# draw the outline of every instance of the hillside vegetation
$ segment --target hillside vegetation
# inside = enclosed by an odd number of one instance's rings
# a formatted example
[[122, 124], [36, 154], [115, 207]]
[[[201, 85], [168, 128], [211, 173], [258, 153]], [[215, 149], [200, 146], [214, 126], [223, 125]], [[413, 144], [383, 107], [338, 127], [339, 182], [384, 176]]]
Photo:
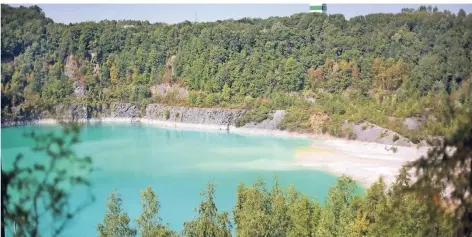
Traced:
[[[253, 120], [258, 121], [268, 117], [271, 111], [281, 108], [290, 112], [282, 122], [280, 128], [305, 132], [321, 131], [340, 136], [347, 136], [350, 132], [342, 129], [342, 122], [346, 120], [355, 123], [367, 121], [395, 131], [415, 141], [427, 135], [445, 135], [450, 133], [462, 118], [458, 115], [452, 122], [444, 119], [450, 112], [445, 105], [448, 98], [456, 101], [456, 107], [470, 106], [470, 101], [463, 88], [469, 86], [472, 75], [472, 15], [462, 10], [456, 14], [448, 11], [440, 12], [435, 8], [404, 9], [400, 14], [373, 14], [345, 19], [343, 15], [333, 15], [301, 13], [286, 17], [273, 17], [266, 19], [245, 19], [202, 23], [183, 22], [178, 24], [150, 23], [146, 21], [115, 21], [87, 22], [66, 25], [57, 23], [46, 17], [39, 7], [17, 8], [2, 4], [2, 41], [1, 45], [2, 69], [2, 118], [15, 116], [20, 112], [45, 109], [49, 106], [73, 102], [87, 105], [89, 111], [101, 111], [114, 102], [132, 102], [141, 107], [153, 102], [198, 107], [220, 107], [245, 108], [249, 111], [239, 124]], [[183, 99], [175, 93], [159, 94], [151, 93], [150, 87], [164, 83], [185, 87], [190, 92]], [[407, 117], [421, 121], [419, 128], [410, 131], [403, 123]], [[315, 127], [310, 119], [314, 115], [328, 118]]]

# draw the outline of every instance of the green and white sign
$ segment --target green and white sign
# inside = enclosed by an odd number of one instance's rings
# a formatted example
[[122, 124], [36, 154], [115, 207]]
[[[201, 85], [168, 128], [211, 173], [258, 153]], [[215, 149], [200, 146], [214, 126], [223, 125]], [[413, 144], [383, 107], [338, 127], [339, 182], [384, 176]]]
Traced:
[[326, 5], [327, 4], [313, 3], [315, 4], [310, 4], [309, 7], [310, 12], [326, 13], [327, 8]]

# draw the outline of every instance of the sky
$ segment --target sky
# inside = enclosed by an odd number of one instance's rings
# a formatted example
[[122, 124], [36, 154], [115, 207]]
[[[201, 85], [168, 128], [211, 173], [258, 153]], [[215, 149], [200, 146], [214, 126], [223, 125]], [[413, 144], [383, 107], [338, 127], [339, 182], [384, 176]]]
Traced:
[[[86, 21], [117, 20], [147, 20], [152, 23], [159, 22], [163, 22], [172, 24], [181, 22], [186, 20], [191, 21], [213, 21], [231, 19], [237, 20], [245, 17], [260, 18], [267, 18], [271, 16], [288, 16], [295, 13], [308, 12], [308, 4], [198, 4], [38, 4], [49, 18], [53, 19], [55, 22], [68, 24]], [[327, 4], [327, 14], [334, 14], [341, 13], [347, 18], [359, 15], [364, 15], [374, 13], [399, 13], [402, 8], [418, 8], [421, 4], [413, 4], [409, 5], [401, 4]], [[447, 9], [455, 14], [461, 9], [465, 10], [467, 14], [472, 12], [472, 5], [456, 4], [436, 4], [440, 11]], [[20, 4], [24, 6], [31, 6], [27, 4]], [[16, 4], [12, 4], [12, 6], [21, 6]]]

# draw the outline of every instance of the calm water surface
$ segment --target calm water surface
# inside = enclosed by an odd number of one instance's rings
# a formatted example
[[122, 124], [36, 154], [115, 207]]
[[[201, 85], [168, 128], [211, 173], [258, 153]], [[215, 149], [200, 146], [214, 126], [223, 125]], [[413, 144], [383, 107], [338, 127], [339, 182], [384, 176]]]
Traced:
[[[294, 155], [296, 150], [310, 145], [310, 141], [305, 139], [274, 138], [268, 136], [242, 135], [220, 132], [187, 131], [158, 128], [148, 125], [116, 124], [86, 125], [81, 132], [81, 143], [75, 147], [78, 154], [91, 156], [97, 171], [90, 177], [93, 187], [93, 193], [97, 199], [94, 204], [77, 216], [65, 235], [70, 237], [97, 236], [96, 225], [102, 221], [105, 210], [106, 196], [116, 188], [122, 195], [124, 209], [133, 220], [141, 213], [139, 192], [149, 185], [157, 192], [161, 206], [161, 217], [173, 229], [180, 231], [184, 221], [192, 219], [195, 215], [194, 209], [201, 200], [198, 194], [210, 180], [216, 184], [216, 202], [218, 209], [230, 212], [235, 201], [236, 187], [240, 182], [251, 183], [261, 176], [271, 185], [273, 177], [277, 175], [282, 185], [294, 184], [297, 189], [322, 202], [328, 191], [329, 186], [335, 183], [335, 177], [327, 173], [294, 165]], [[23, 136], [23, 132], [30, 131], [46, 132], [60, 129], [56, 125], [39, 125], [36, 126], [13, 127], [2, 129], [1, 147], [2, 163], [4, 168], [10, 167], [12, 158], [19, 153], [23, 153], [26, 159], [34, 159], [41, 155], [31, 152], [32, 140]]]

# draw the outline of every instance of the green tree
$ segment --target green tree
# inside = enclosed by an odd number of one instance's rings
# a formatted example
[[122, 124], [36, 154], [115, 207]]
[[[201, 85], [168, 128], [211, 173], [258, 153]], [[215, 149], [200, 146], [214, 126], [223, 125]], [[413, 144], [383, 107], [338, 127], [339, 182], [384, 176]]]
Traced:
[[351, 223], [349, 222], [354, 220], [355, 212], [352, 207], [353, 200], [356, 194], [357, 190], [356, 184], [352, 178], [345, 176], [338, 179], [336, 185], [330, 187], [328, 195], [325, 199], [325, 206], [322, 211], [319, 225], [316, 236], [346, 236], [348, 232], [348, 228]]
[[268, 227], [270, 222], [270, 218], [267, 214], [269, 210], [269, 205], [268, 193], [265, 189], [265, 183], [259, 178], [251, 187], [247, 188], [242, 184], [238, 185], [236, 205], [233, 210], [234, 223], [236, 224], [236, 232], [237, 236], [266, 236], [270, 234]]
[[[457, 126], [455, 132], [441, 140], [436, 139], [429, 142], [432, 147], [426, 155], [408, 165], [409, 169], [415, 171], [418, 178], [409, 190], [424, 194], [430, 200], [440, 201], [439, 197], [442, 195], [441, 190], [447, 187], [450, 190], [446, 193], [451, 201], [445, 203], [451, 205], [454, 211], [455, 236], [470, 236], [472, 233], [472, 202], [470, 195], [472, 188], [472, 183], [470, 178], [472, 174], [470, 167], [472, 163], [472, 110], [470, 110], [471, 87], [469, 86], [465, 93], [469, 99], [464, 100], [469, 102], [459, 107], [449, 104], [449, 108], [452, 112], [449, 121], [456, 117], [460, 117], [465, 118]], [[434, 211], [441, 213], [444, 212], [441, 203], [436, 203]]]
[[281, 80], [279, 83], [279, 88], [283, 91], [298, 91], [303, 87], [304, 83], [304, 78], [303, 69], [299, 63], [292, 57], [290, 57], [284, 62], [283, 67], [283, 71]]
[[214, 192], [214, 187], [215, 187], [213, 183], [209, 183], [207, 186], [205, 191], [199, 194], [205, 198], [203, 199], [196, 211], [198, 215], [194, 220], [190, 221], [184, 223], [183, 235], [190, 237], [231, 237], [231, 224], [229, 218], [228, 213], [225, 212], [219, 213], [214, 202], [215, 195]]
[[417, 66], [413, 70], [411, 74], [411, 80], [409, 81], [414, 87], [418, 89], [420, 93], [425, 94], [430, 90], [435, 81], [441, 81], [441, 73], [439, 68], [440, 64], [439, 58], [435, 55], [428, 55], [421, 58]]
[[315, 205], [308, 197], [297, 192], [293, 186], [291, 186], [288, 193], [288, 214], [290, 218], [290, 225], [287, 231], [287, 236], [292, 237], [305, 237], [312, 236], [312, 231], [316, 228], [313, 224], [314, 220], [314, 213], [320, 210], [319, 209], [315, 210]]
[[229, 102], [231, 98], [231, 89], [228, 85], [228, 84], [225, 83], [223, 89], [222, 88], [222, 93], [221, 97], [224, 102]]
[[107, 205], [107, 211], [104, 216], [103, 223], [97, 225], [97, 229], [99, 233], [100, 237], [125, 237], [136, 236], [137, 230], [129, 226], [130, 220], [127, 214], [123, 211], [122, 206], [122, 201], [121, 196], [116, 189], [108, 196]]
[[268, 214], [269, 220], [268, 231], [270, 235], [275, 237], [278, 236], [282, 237], [283, 236], [287, 236], [287, 232], [289, 228], [290, 222], [289, 217], [287, 213], [288, 211], [288, 207], [286, 197], [284, 190], [280, 188], [277, 177], [275, 175], [274, 179], [274, 183], [269, 195], [270, 203], [270, 209]]
[[138, 226], [138, 230], [141, 234], [142, 237], [163, 237], [176, 236], [176, 233], [168, 229], [166, 225], [162, 224], [162, 220], [159, 216], [160, 204], [155, 193], [149, 185], [146, 189], [141, 191], [141, 203], [142, 211], [139, 217], [135, 220]]

